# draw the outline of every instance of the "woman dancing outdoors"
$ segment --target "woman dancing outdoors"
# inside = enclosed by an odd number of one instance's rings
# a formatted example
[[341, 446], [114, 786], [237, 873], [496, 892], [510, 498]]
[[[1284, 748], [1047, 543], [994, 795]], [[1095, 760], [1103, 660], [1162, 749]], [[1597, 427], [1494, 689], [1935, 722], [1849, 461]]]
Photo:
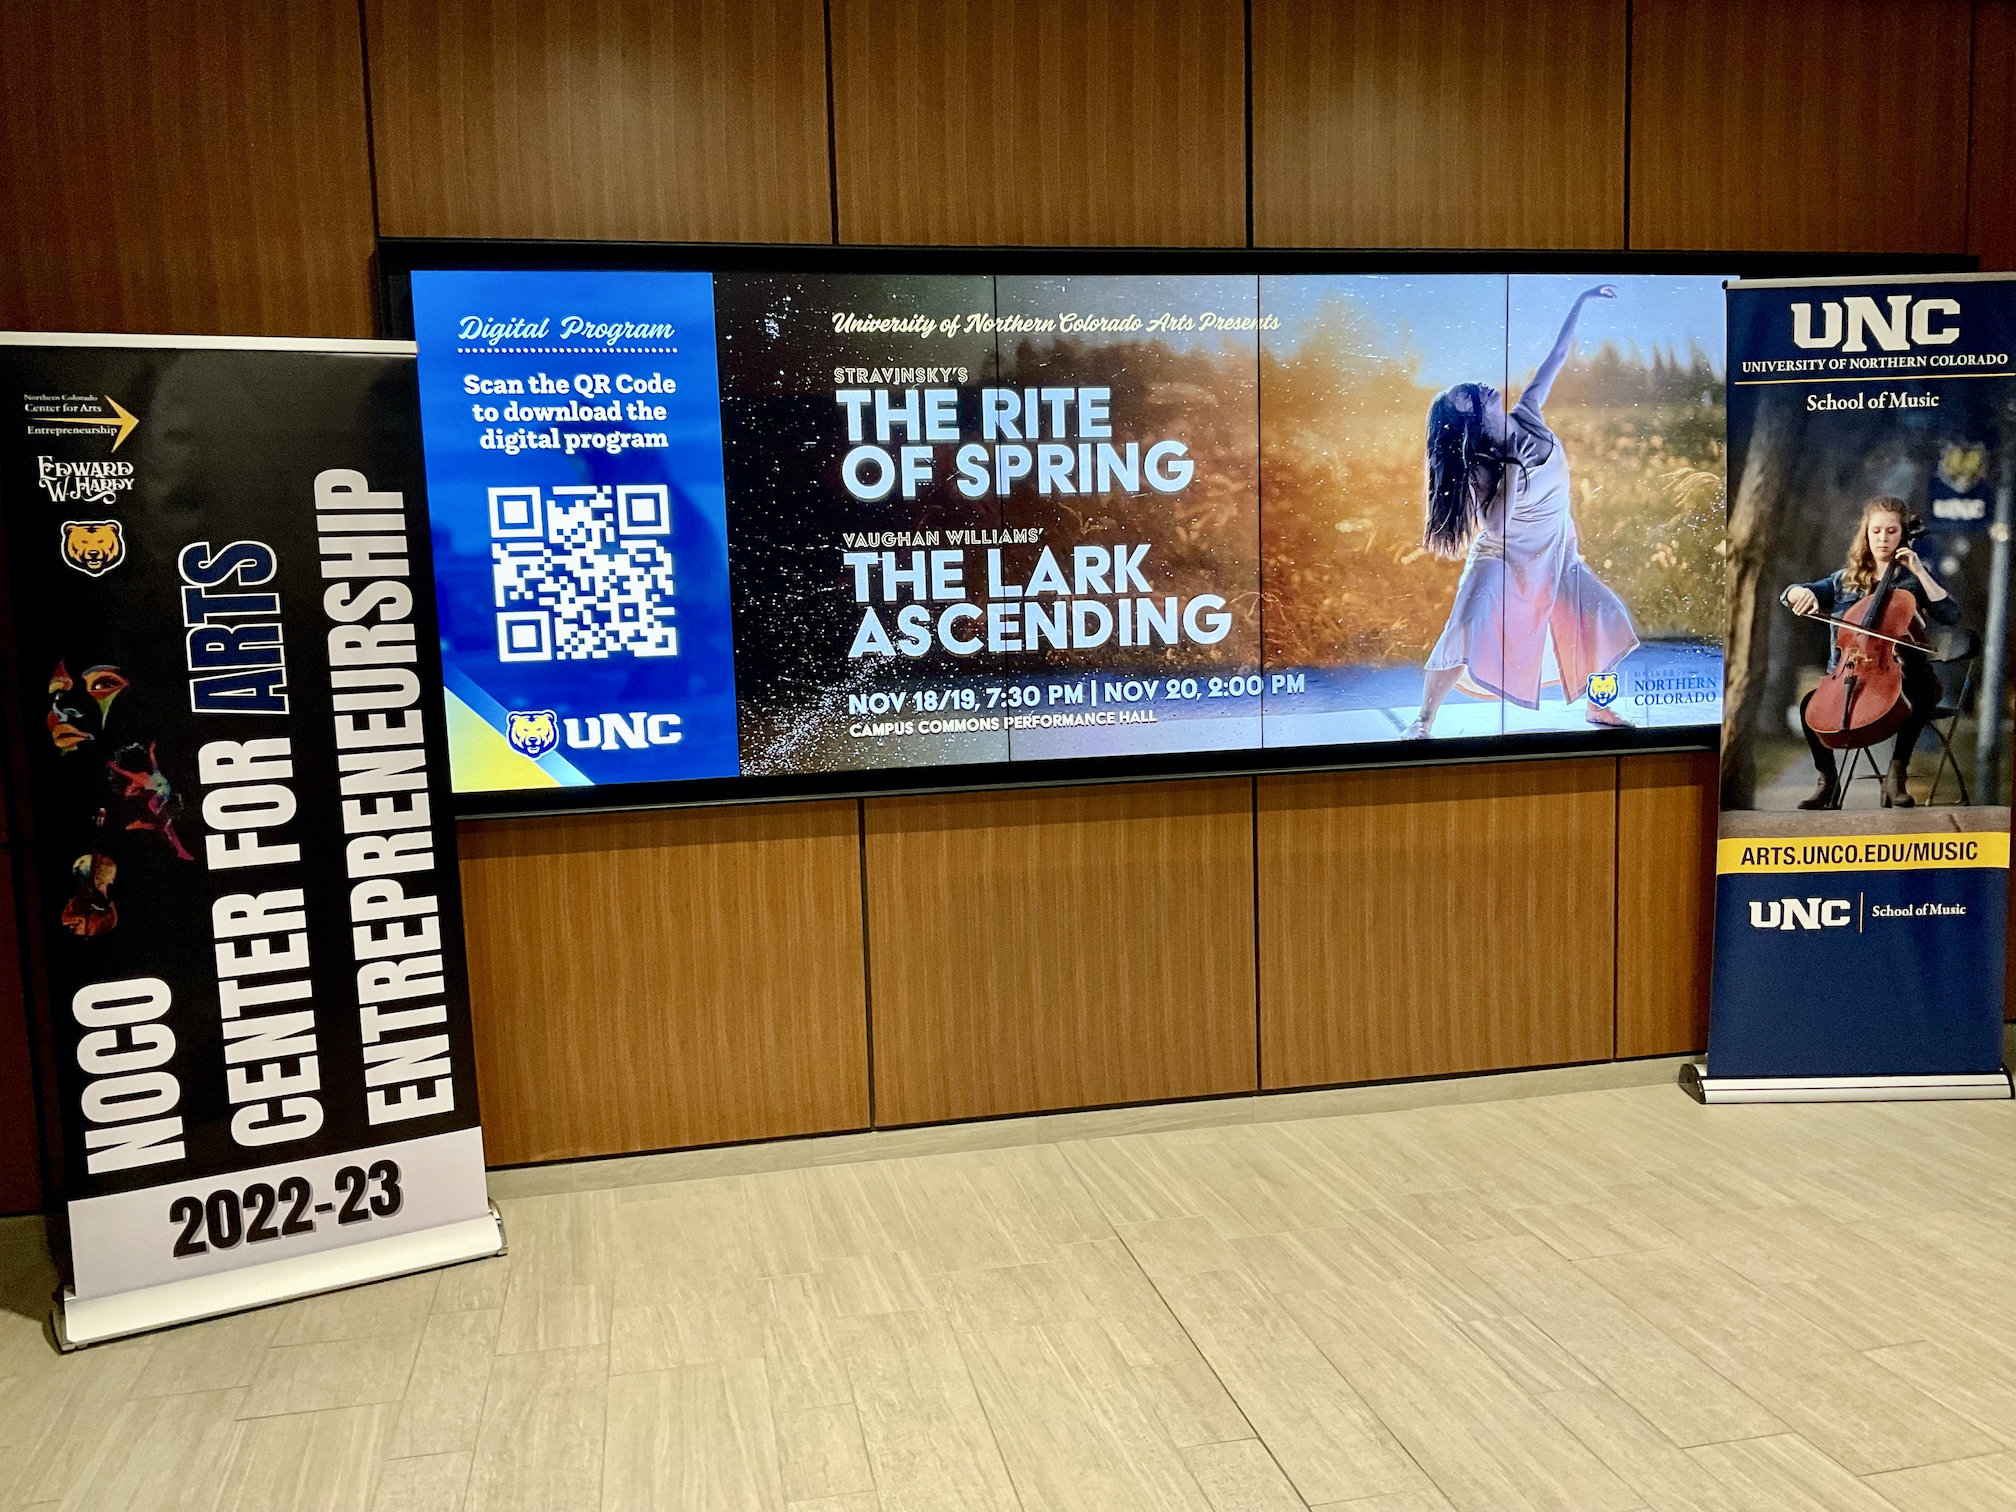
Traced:
[[[1427, 739], [1440, 707], [1452, 689], [1538, 709], [1549, 635], [1565, 703], [1585, 698], [1591, 676], [1608, 673], [1640, 644], [1625, 606], [1581, 558], [1571, 508], [1569, 468], [1562, 444], [1543, 420], [1543, 405], [1572, 347], [1576, 321], [1587, 299], [1616, 297], [1614, 286], [1602, 285], [1578, 295], [1551, 349], [1508, 416], [1499, 390], [1480, 383], [1457, 384], [1436, 397], [1429, 410], [1426, 445], [1427, 517], [1424, 544], [1431, 552], [1465, 562], [1447, 624], [1426, 663], [1420, 714], [1405, 729], [1405, 739]], [[1591, 702], [1584, 715], [1592, 725], [1629, 726], [1624, 718]]]

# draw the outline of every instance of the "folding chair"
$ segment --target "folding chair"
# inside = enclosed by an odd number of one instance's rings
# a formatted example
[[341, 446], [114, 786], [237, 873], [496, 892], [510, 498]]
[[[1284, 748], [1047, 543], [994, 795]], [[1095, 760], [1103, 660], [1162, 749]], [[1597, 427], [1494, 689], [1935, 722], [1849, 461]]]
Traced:
[[1959, 786], [1961, 806], [1971, 802], [1967, 785], [1953, 752], [1952, 737], [1971, 686], [1972, 675], [1980, 648], [1980, 636], [1972, 630], [1957, 628], [1946, 633], [1945, 655], [1933, 656], [1944, 688], [1951, 688], [1951, 669], [1958, 666], [1961, 674], [1958, 688], [1942, 698], [1929, 728], [1939, 741], [1941, 756], [1926, 801], [1928, 805], [1935, 803], [1940, 782], [1946, 770], [1951, 769]]

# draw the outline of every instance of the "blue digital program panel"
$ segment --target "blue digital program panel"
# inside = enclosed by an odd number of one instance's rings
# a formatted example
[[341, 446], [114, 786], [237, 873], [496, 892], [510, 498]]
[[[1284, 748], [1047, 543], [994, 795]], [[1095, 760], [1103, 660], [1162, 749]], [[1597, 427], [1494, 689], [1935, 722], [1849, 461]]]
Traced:
[[455, 788], [461, 793], [733, 777], [739, 770], [713, 283], [709, 273], [626, 272], [417, 271], [411, 281]]

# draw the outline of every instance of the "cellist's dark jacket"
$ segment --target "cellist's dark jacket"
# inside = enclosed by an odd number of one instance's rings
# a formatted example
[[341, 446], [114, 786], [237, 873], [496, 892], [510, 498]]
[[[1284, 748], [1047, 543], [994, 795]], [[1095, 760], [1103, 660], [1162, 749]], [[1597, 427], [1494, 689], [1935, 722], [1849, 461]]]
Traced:
[[[1846, 617], [1847, 610], [1866, 596], [1862, 591], [1848, 587], [1844, 581], [1846, 569], [1838, 569], [1825, 578], [1802, 585], [1814, 594], [1821, 613], [1837, 618]], [[1913, 599], [1918, 615], [1928, 622], [1950, 626], [1958, 623], [1961, 618], [1961, 607], [1956, 597], [1949, 593], [1945, 598], [1935, 602], [1928, 601], [1916, 576], [1904, 570], [1894, 591], [1906, 593]], [[1830, 652], [1828, 671], [1833, 672], [1839, 658], [1838, 641]], [[1907, 655], [1904, 659], [1907, 665], [1919, 658]], [[1830, 639], [1837, 633], [1829, 627]]]

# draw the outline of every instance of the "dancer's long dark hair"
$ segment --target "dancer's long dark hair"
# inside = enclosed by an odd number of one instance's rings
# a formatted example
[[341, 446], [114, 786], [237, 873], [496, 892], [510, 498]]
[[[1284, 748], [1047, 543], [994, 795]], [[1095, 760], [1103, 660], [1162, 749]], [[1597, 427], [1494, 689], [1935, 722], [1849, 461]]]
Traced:
[[[1427, 505], [1424, 547], [1445, 559], [1459, 557], [1482, 522], [1485, 506], [1495, 491], [1504, 465], [1492, 443], [1484, 425], [1485, 395], [1481, 385], [1466, 382], [1447, 389], [1432, 402], [1427, 419], [1426, 456], [1426, 487]], [[1472, 484], [1473, 472], [1480, 468], [1488, 471], [1488, 486], [1480, 490]]]

